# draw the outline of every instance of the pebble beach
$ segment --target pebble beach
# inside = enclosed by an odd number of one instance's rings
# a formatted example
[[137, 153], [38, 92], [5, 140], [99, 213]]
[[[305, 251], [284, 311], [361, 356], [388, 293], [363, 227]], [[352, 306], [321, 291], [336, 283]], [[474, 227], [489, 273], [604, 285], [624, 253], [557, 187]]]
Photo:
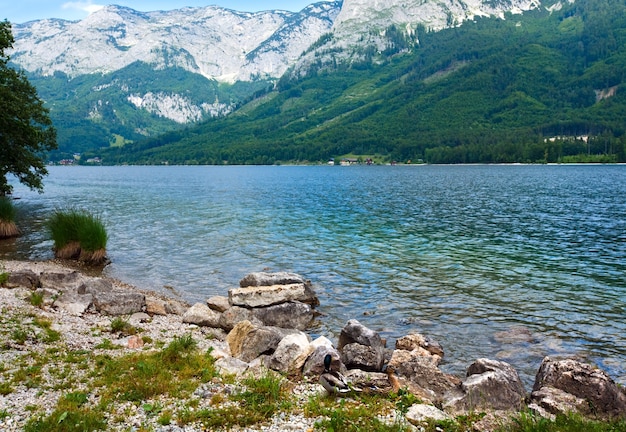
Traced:
[[[129, 338], [112, 335], [110, 331], [112, 318], [95, 313], [88, 313], [78, 316], [44, 306], [36, 307], [29, 303], [30, 290], [20, 287], [11, 289], [0, 288], [1, 325], [0, 384], [4, 390], [0, 395], [0, 431], [22, 431], [31, 417], [50, 415], [62, 396], [69, 392], [83, 390], [94, 364], [76, 364], [69, 367], [63, 355], [72, 352], [90, 352], [89, 359], [101, 354], [120, 357], [131, 352], [156, 350], [176, 338], [191, 334], [198, 344], [198, 349], [204, 351], [210, 350], [218, 357], [229, 350], [227, 344], [208, 329], [183, 323], [180, 315], [171, 314], [151, 317], [144, 322], [133, 323], [141, 330], [141, 340], [153, 341], [139, 347], [129, 347]], [[158, 424], [157, 418], [148, 406], [130, 402], [120, 402], [108, 414], [108, 430], [121, 431], [202, 431], [207, 429], [199, 424], [187, 424], [183, 426]], [[254, 431], [304, 431], [313, 430], [316, 419], [305, 417], [301, 412], [289, 413], [277, 413], [269, 423], [231, 430]], [[0, 261], [0, 272], [12, 272], [30, 270], [38, 274], [44, 271], [53, 272], [65, 272], [73, 270], [58, 262]], [[225, 385], [217, 382], [200, 385], [193, 395], [195, 410], [210, 406], [209, 394], [232, 392], [233, 384]], [[303, 404], [309, 397], [323, 390], [318, 383], [294, 382], [289, 385], [299, 404]], [[41, 329], [34, 324], [37, 320], [51, 323], [49, 328], [61, 335], [57, 341], [46, 342], [40, 337]], [[161, 410], [176, 411], [189, 402], [161, 396], [157, 402]], [[8, 381], [29, 368], [37, 368], [36, 379], [31, 380], [25, 379], [18, 384], [9, 386]], [[87, 403], [97, 405], [99, 396], [96, 392], [91, 392]], [[115, 349], [100, 348], [104, 339], [111, 339]], [[115, 287], [127, 289], [136, 289], [119, 281], [111, 280]], [[14, 341], [16, 332], [26, 332], [25, 340]], [[37, 359], [46, 356], [46, 365], [37, 365]]]

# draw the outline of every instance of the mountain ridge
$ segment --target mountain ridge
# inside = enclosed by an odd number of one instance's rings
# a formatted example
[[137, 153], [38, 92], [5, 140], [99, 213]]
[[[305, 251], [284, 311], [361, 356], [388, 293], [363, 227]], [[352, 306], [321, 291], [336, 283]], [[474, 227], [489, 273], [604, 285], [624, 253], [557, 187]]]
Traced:
[[[84, 152], [114, 146], [113, 153], [133, 151], [131, 143], [152, 139], [156, 142], [169, 141], [160, 134], [187, 128], [212, 140], [211, 119], [238, 119], [237, 110], [266, 116], [269, 123], [259, 117], [252, 133], [242, 121], [241, 128], [228, 122], [231, 137], [270, 145], [283, 139], [289, 130], [295, 140], [321, 139], [350, 142], [337, 147], [374, 148], [375, 141], [386, 141], [396, 130], [376, 136], [343, 124], [344, 134], [338, 137], [331, 130], [345, 118], [356, 123], [379, 116], [388, 108], [381, 100], [389, 98], [379, 90], [395, 80], [412, 83], [410, 87], [391, 87], [391, 93], [409, 91], [412, 96], [435, 83], [458, 79], [470, 72], [483, 74], [473, 78], [492, 90], [485, 71], [474, 71], [479, 65], [510, 87], [499, 96], [484, 97], [479, 89], [466, 96], [463, 85], [455, 83], [457, 94], [446, 96], [458, 112], [468, 111], [468, 118], [479, 113], [471, 108], [483, 104], [491, 109], [474, 122], [494, 128], [515, 123], [508, 111], [520, 111], [520, 117], [535, 121], [559, 104], [553, 100], [546, 102], [537, 87], [553, 99], [555, 88], [559, 88], [576, 109], [591, 103], [610, 86], [596, 80], [596, 76], [614, 76], [614, 67], [589, 55], [589, 39], [603, 48], [599, 52], [615, 49], [604, 42], [603, 31], [611, 11], [603, 10], [598, 23], [591, 23], [580, 10], [610, 7], [593, 0], [578, 0], [574, 3], [528, 0], [349, 0], [315, 3], [299, 11], [238, 12], [214, 6], [142, 13], [113, 5], [81, 21], [43, 20], [16, 26], [16, 42], [11, 61], [26, 69], [49, 107], [59, 131], [61, 153]], [[419, 126], [427, 129], [436, 124], [444, 129], [451, 116], [438, 106], [437, 96], [422, 100], [419, 107], [394, 106], [393, 117], [406, 118], [407, 136], [420, 137], [410, 127], [418, 123], [404, 112], [420, 113], [432, 123]], [[483, 44], [497, 45], [491, 38], [500, 32], [519, 47], [499, 47], [517, 59], [499, 58], [494, 65], [483, 59]], [[403, 63], [417, 61], [405, 70], [382, 72], [380, 79], [358, 85], [351, 82], [353, 72]], [[356, 89], [345, 104], [330, 100], [329, 95], [338, 95], [331, 86]], [[555, 28], [546, 36], [534, 29], [533, 15]], [[534, 87], [513, 79], [518, 72], [537, 77]], [[176, 160], [226, 161], [211, 152], [211, 156], [188, 158], [177, 156]], [[533, 126], [538, 131], [559, 129], [551, 119]], [[583, 53], [595, 69], [585, 70], [573, 56]], [[555, 45], [566, 44], [571, 53], [542, 44], [547, 36]], [[453, 141], [453, 134], [474, 134], [471, 128], [447, 131]], [[575, 119], [576, 127], [564, 126], [565, 130], [584, 129], [586, 120]], [[573, 89], [559, 87], [562, 82], [550, 82], [555, 76], [570, 83]], [[619, 80], [611, 83], [618, 86], [609, 101], [620, 100]], [[487, 26], [482, 34], [467, 30], [478, 24]], [[307, 152], [283, 153], [296, 161]], [[428, 132], [435, 143], [447, 145], [436, 133]], [[229, 160], [247, 162], [258, 159], [238, 156]], [[573, 68], [571, 73], [563, 70], [565, 56]], [[425, 157], [423, 144], [411, 157]], [[523, 45], [530, 34], [538, 38], [529, 46]], [[515, 57], [521, 48], [528, 51], [522, 60]], [[624, 5], [608, 0], [615, 12]], [[342, 153], [327, 151], [316, 153], [323, 157]], [[569, 114], [554, 112], [563, 123]], [[319, 115], [327, 110], [336, 112], [327, 118]], [[302, 136], [294, 131], [312, 127]], [[320, 124], [312, 126], [311, 120], [319, 117]], [[399, 155], [411, 155], [409, 151], [395, 151]], [[409, 146], [404, 137], [395, 140]], [[399, 144], [383, 144], [388, 150]], [[271, 104], [284, 99], [283, 106]], [[616, 32], [612, 40], [622, 40]], [[532, 65], [537, 60], [544, 69]]]

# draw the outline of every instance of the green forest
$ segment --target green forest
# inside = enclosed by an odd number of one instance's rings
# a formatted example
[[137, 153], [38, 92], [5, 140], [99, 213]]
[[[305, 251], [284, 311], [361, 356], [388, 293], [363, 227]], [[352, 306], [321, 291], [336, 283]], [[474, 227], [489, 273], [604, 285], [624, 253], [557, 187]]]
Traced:
[[255, 98], [230, 115], [152, 138], [86, 153], [87, 157], [101, 157], [104, 164], [240, 164], [323, 163], [332, 158], [351, 157], [375, 157], [377, 161], [440, 163], [483, 163], [626, 162], [626, 5], [623, 0], [578, 0], [551, 12], [544, 9], [499, 18], [480, 18], [456, 27], [436, 32], [418, 29], [419, 42], [406, 42], [395, 28], [388, 29], [390, 49], [363, 60], [316, 68], [304, 79], [291, 79], [288, 72], [271, 91], [257, 93]]

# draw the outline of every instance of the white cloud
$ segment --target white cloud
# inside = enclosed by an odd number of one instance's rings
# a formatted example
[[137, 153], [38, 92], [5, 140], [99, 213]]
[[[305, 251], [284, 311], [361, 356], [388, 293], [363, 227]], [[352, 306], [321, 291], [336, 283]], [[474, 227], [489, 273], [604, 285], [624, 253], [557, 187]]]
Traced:
[[62, 5], [62, 9], [68, 9], [86, 12], [90, 14], [99, 10], [105, 6], [92, 3], [92, 0], [87, 1], [67, 2]]

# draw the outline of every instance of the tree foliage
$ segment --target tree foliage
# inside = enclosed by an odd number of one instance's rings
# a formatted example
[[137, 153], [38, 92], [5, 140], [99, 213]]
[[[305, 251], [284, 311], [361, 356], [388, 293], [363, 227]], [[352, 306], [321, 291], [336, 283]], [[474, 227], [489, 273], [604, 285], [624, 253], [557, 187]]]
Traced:
[[7, 175], [12, 174], [22, 183], [33, 189], [42, 190], [42, 179], [47, 173], [46, 167], [42, 153], [56, 148], [56, 132], [48, 115], [48, 111], [38, 97], [36, 89], [31, 84], [22, 71], [18, 71], [8, 66], [9, 57], [6, 53], [13, 45], [14, 41], [9, 21], [2, 21], [0, 25], [0, 197], [12, 192], [12, 187], [8, 182]]

